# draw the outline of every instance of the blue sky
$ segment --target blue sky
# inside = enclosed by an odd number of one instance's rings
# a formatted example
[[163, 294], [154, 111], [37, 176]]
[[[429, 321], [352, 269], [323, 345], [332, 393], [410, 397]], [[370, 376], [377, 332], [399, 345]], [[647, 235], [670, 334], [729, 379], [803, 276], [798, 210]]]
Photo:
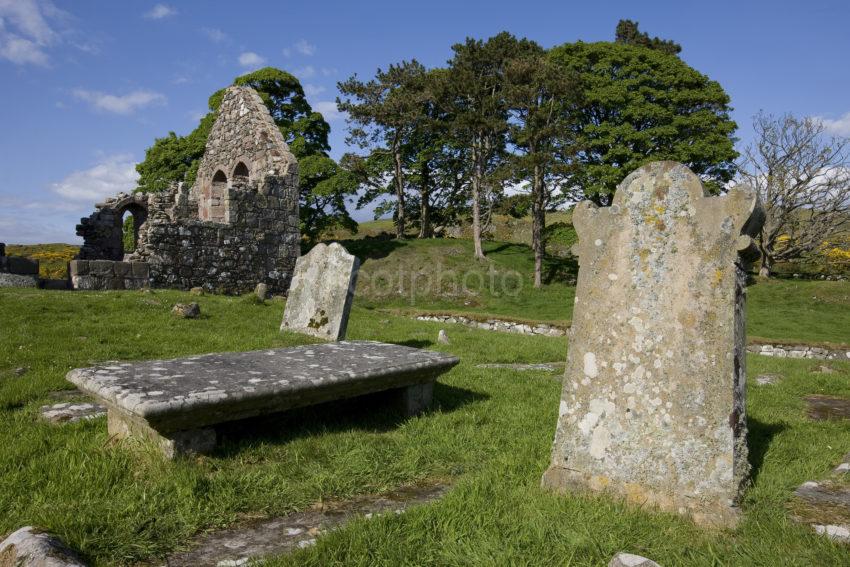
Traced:
[[[335, 110], [336, 83], [355, 73], [365, 78], [391, 63], [415, 57], [428, 67], [442, 65], [450, 56], [450, 46], [468, 36], [486, 38], [503, 30], [533, 39], [547, 47], [574, 40], [611, 40], [619, 18], [636, 19], [644, 31], [681, 42], [683, 60], [722, 84], [731, 97], [742, 145], [750, 141], [750, 118], [759, 110], [822, 117], [835, 133], [850, 136], [850, 32], [850, 3], [836, 0], [703, 2], [603, 1], [502, 2], [498, 1], [361, 2], [215, 1], [127, 1], [0, 0], [0, 125], [0, 243], [78, 242], [74, 227], [98, 199], [134, 187], [134, 168], [154, 139], [170, 132], [189, 133], [205, 110], [208, 96], [238, 75], [264, 65], [278, 66], [299, 76], [314, 107], [323, 112], [332, 126], [332, 155], [344, 154], [345, 120]], [[370, 216], [361, 210], [356, 219]]]

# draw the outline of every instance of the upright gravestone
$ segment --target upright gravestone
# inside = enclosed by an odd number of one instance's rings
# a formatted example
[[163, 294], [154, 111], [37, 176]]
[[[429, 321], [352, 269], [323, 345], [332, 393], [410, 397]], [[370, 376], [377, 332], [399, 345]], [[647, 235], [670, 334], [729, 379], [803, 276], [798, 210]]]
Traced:
[[633, 502], [691, 515], [701, 525], [733, 525], [737, 517], [737, 502], [748, 475], [745, 410], [745, 265], [758, 257], [752, 239], [765, 217], [754, 191], [738, 187], [725, 196], [708, 197], [698, 177], [685, 166], [671, 161], [646, 164], [620, 183], [611, 207], [599, 208], [587, 201], [576, 206], [573, 219], [580, 241], [575, 249], [580, 265], [568, 358], [550, 467], [543, 476], [543, 487], [561, 491], [576, 489], [608, 490]]
[[328, 340], [344, 340], [359, 267], [359, 260], [347, 252], [344, 247], [336, 243], [328, 245], [322, 243], [317, 245], [306, 255], [297, 260], [286, 304], [281, 330], [285, 330], [308, 334]]

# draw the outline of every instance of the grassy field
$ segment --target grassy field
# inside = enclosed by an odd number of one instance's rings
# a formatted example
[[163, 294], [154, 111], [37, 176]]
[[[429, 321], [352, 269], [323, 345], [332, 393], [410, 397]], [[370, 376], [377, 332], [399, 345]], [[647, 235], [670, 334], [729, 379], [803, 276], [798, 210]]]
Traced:
[[[221, 350], [243, 350], [291, 344], [303, 339], [277, 334], [283, 304], [275, 301], [260, 305], [242, 298], [190, 295], [179, 292], [54, 292], [35, 290], [0, 290], [3, 331], [0, 335], [0, 509], [0, 536], [28, 523], [54, 531], [97, 566], [155, 562], [198, 533], [252, 517], [284, 514], [323, 501], [390, 490], [411, 483], [442, 479], [455, 486], [443, 500], [405, 514], [360, 521], [319, 539], [317, 546], [269, 564], [326, 565], [338, 562], [358, 565], [603, 565], [619, 550], [648, 555], [663, 565], [850, 565], [848, 550], [789, 520], [788, 503], [793, 489], [803, 481], [823, 477], [850, 449], [850, 424], [841, 421], [813, 422], [804, 417], [802, 396], [815, 393], [850, 396], [850, 363], [829, 363], [838, 371], [831, 374], [812, 372], [823, 362], [750, 357], [748, 374], [777, 373], [784, 377], [777, 386], [749, 386], [750, 445], [755, 479], [745, 498], [743, 523], [733, 532], [704, 531], [679, 517], [626, 507], [604, 496], [554, 496], [538, 489], [540, 477], [548, 462], [561, 384], [553, 374], [476, 368], [476, 363], [563, 361], [567, 353], [565, 339], [510, 335], [449, 326], [451, 345], [434, 344], [439, 325], [386, 314], [372, 301], [357, 302], [352, 315], [349, 338], [384, 340], [452, 352], [463, 362], [442, 379], [436, 391], [437, 408], [418, 418], [404, 420], [364, 401], [308, 409], [227, 430], [222, 447], [211, 456], [171, 464], [136, 448], [109, 446], [104, 419], [58, 427], [39, 421], [38, 407], [57, 401], [55, 391], [70, 387], [62, 378], [69, 369], [106, 360], [168, 357]], [[764, 335], [789, 332], [794, 339], [841, 340], [841, 323], [848, 321], [848, 284], [773, 282], [751, 288], [750, 328]], [[174, 301], [198, 300], [204, 314], [199, 320], [174, 319], [169, 312]], [[546, 296], [554, 305], [564, 305], [569, 286], [564, 285], [564, 297]], [[784, 297], [791, 307], [778, 310], [771, 300]], [[544, 314], [545, 299], [535, 299]], [[13, 370], [28, 368], [20, 377]]]

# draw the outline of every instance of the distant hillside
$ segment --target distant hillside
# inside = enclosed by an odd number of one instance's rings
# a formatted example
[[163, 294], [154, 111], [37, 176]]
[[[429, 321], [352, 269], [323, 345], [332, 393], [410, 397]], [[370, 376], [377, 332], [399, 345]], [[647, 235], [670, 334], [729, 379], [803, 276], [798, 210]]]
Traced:
[[[547, 214], [547, 252], [552, 255], [567, 256], [570, 248], [578, 240], [571, 221], [571, 212], [556, 212]], [[494, 215], [490, 227], [485, 236], [490, 240], [531, 245], [531, 217], [516, 218], [505, 215]], [[374, 221], [360, 222], [356, 234], [343, 229], [328, 232], [323, 236], [323, 240], [351, 240], [383, 236], [390, 238], [395, 236], [395, 229], [392, 219], [382, 219]], [[450, 227], [444, 231], [443, 236], [450, 238], [471, 239], [471, 225], [467, 223], [457, 227]], [[412, 229], [407, 233], [411, 238], [416, 236], [417, 230]]]
[[40, 276], [45, 279], [65, 279], [67, 275], [67, 264], [79, 251], [79, 246], [59, 243], [46, 244], [22, 245], [6, 244], [6, 254], [12, 256], [24, 256], [40, 262]]

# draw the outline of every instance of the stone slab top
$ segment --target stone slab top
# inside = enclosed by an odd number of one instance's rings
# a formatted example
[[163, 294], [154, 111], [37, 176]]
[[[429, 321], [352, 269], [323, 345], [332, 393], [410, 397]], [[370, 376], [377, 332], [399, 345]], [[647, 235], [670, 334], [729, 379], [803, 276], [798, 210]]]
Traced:
[[372, 341], [345, 341], [332, 343], [234, 353], [216, 353], [169, 360], [105, 363], [94, 367], [71, 370], [65, 377], [84, 391], [102, 400], [110, 407], [132, 417], [139, 418], [158, 431], [175, 431], [196, 428], [313, 404], [432, 381], [459, 362], [458, 358], [443, 353]]

